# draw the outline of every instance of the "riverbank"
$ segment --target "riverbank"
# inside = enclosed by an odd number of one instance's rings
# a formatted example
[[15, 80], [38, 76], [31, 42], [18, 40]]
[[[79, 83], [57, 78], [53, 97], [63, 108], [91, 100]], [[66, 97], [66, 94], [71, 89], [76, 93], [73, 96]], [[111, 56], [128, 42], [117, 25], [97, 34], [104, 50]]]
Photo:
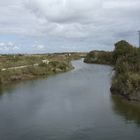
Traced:
[[113, 65], [115, 72], [115, 74], [113, 78], [112, 79], [112, 84], [110, 89], [112, 93], [112, 94], [119, 95], [123, 96], [125, 99], [132, 101], [136, 101], [140, 102], [140, 48], [137, 48], [125, 41], [120, 41], [115, 44], [115, 48], [113, 52], [93, 51], [88, 54], [85, 59], [84, 62], [88, 63], [92, 63], [105, 64]]
[[52, 74], [60, 73], [68, 71], [72, 69], [73, 69], [73, 67], [71, 63], [71, 60], [76, 60], [81, 58], [85, 56], [85, 53], [54, 53], [56, 54], [31, 55], [1, 55], [0, 58], [0, 84], [7, 84], [19, 81], [32, 79], [40, 77], [46, 77]]

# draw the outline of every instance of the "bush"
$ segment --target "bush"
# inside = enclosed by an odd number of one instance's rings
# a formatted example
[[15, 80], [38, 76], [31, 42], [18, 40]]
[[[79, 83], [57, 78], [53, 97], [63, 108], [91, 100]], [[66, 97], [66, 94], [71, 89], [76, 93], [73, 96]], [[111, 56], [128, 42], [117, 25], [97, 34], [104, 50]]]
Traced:
[[92, 51], [90, 52], [89, 52], [84, 60], [84, 62], [91, 63], [108, 64], [112, 64], [113, 61], [112, 56], [112, 52], [98, 51]]
[[138, 90], [140, 86], [140, 48], [136, 48], [134, 47], [130, 44], [125, 41], [121, 41], [115, 44], [115, 49], [113, 53], [113, 60], [115, 64], [116, 75], [114, 77], [112, 83], [112, 88], [113, 88], [119, 91], [122, 95], [126, 95], [127, 93], [127, 97], [130, 97], [131, 95], [132, 94]]
[[[140, 94], [140, 48], [137, 48], [133, 46], [127, 42], [123, 40], [121, 40], [115, 44], [115, 48], [113, 52], [95, 51], [93, 51], [89, 52], [84, 60], [84, 62], [90, 63], [107, 64], [113, 64], [114, 66], [115, 72], [116, 70], [115, 75], [112, 80], [112, 85], [111, 90], [112, 92], [116, 92], [119, 94], [127, 96], [129, 98], [134, 93], [138, 93]], [[137, 92], [138, 90], [139, 92]], [[140, 97], [140, 95], [138, 96]]]

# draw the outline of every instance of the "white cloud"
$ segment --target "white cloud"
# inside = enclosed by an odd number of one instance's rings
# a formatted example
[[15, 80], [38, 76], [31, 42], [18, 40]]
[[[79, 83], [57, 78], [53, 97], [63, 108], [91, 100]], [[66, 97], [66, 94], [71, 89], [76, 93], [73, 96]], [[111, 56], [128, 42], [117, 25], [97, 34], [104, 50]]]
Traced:
[[15, 50], [19, 50], [21, 48], [19, 46], [15, 46], [11, 49]]
[[136, 8], [134, 9], [138, 8], [139, 9], [140, 5], [139, 7], [140, 3], [138, 0], [132, 0], [134, 1], [130, 0], [123, 0], [125, 1], [119, 0], [114, 1], [112, 0], [107, 0], [107, 1], [103, 3], [104, 8], [129, 8], [130, 11], [130, 8]]
[[8, 41], [7, 46], [14, 46], [13, 42], [9, 42]]
[[0, 47], [4, 47], [5, 45], [5, 43], [4, 42], [0, 42]]
[[[136, 31], [140, 29], [140, 22], [139, 18], [140, 14], [140, 8], [138, 8], [138, 5], [140, 5], [140, 1], [138, 0], [131, 1], [129, 0], [122, 0], [124, 1], [118, 0], [117, 1], [111, 0], [26, 0], [26, 2], [24, 3], [26, 7], [31, 13], [35, 15], [39, 22], [39, 25], [37, 29], [38, 30], [40, 35], [55, 36], [70, 38], [85, 38], [92, 37], [95, 42], [103, 40], [103, 42], [105, 42], [104, 38], [104, 35], [109, 37], [108, 38], [106, 41], [110, 41], [111, 37], [113, 39], [112, 42], [118, 39], [119, 38], [115, 37], [124, 32], [131, 32], [129, 33]], [[97, 42], [100, 43], [102, 42]]]
[[[78, 37], [76, 36], [82, 37], [85, 32], [89, 32], [85, 36], [91, 35], [95, 34], [101, 30], [103, 30], [108, 24], [108, 29], [116, 28], [116, 24], [123, 26], [124, 31], [129, 29], [125, 28], [127, 23], [130, 22], [129, 27], [132, 30], [140, 28], [139, 24], [140, 22], [139, 18], [140, 8], [139, 9], [140, 1], [138, 0], [132, 0], [134, 1], [126, 0], [122, 0], [124, 1], [119, 0], [113, 1], [115, 0], [23, 0], [25, 1], [19, 0], [6, 0], [0, 2], [0, 18], [1, 16], [0, 23], [0, 33], [15, 33], [29, 35], [52, 35], [69, 36]], [[90, 25], [92, 28], [87, 29]]]
[[29, 35], [36, 36], [44, 36], [47, 38], [54, 38], [61, 37], [65, 39], [86, 38], [93, 38], [93, 42], [96, 44], [108, 44], [108, 42], [113, 42], [119, 39], [122, 39], [124, 34], [126, 38], [130, 35], [125, 33], [129, 33], [132, 34], [140, 29], [140, 1], [138, 0], [107, 0], [5, 0], [0, 2], [0, 34], [19, 34], [27, 36]]
[[43, 45], [37, 45], [36, 48], [40, 50], [44, 49], [46, 47]]
[[33, 45], [32, 44], [32, 48], [39, 51], [40, 50], [44, 50], [45, 49], [45, 45], [41, 44], [40, 45], [38, 41], [35, 41]]
[[21, 48], [12, 42], [0, 42], [0, 51], [16, 51], [20, 49]]

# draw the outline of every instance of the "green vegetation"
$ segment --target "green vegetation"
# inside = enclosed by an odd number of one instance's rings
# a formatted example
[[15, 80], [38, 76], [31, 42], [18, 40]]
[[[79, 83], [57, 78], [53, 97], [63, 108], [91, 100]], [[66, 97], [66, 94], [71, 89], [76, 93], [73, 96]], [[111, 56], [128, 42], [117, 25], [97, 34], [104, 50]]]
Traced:
[[67, 71], [72, 69], [73, 68], [70, 61], [72, 60], [79, 59], [85, 56], [87, 54], [85, 53], [56, 53], [52, 54], [46, 54], [38, 55], [40, 54], [32, 55], [20, 55], [22, 54], [15, 55], [0, 55], [0, 85], [3, 84], [7, 84], [13, 82], [24, 80], [31, 79], [43, 76], [47, 77], [48, 75], [58, 73]]
[[133, 46], [127, 42], [123, 40], [121, 41], [120, 41], [115, 44], [115, 48], [113, 52], [93, 51], [88, 54], [84, 61], [90, 63], [109, 64], [114, 65], [115, 73], [115, 74], [112, 80], [111, 92], [114, 94], [118, 94], [121, 95], [130, 100], [133, 100], [140, 101], [140, 48], [137, 48]]
[[60, 53], [44, 54], [28, 55], [16, 54], [18, 55], [0, 55], [0, 69], [14, 67], [22, 66], [26, 65], [30, 65], [37, 64], [42, 62], [42, 60], [57, 61], [69, 61], [79, 59], [86, 56], [87, 53], [75, 52], [68, 53], [68, 52], [66, 53]]
[[85, 57], [84, 62], [89, 63], [103, 64], [107, 64], [112, 65], [113, 62], [112, 59], [113, 61], [112, 56], [112, 52], [98, 51], [91, 51], [91, 52], [87, 54], [86, 59]]
[[0, 71], [0, 84], [5, 84], [17, 81], [31, 79], [42, 76], [45, 76], [46, 77], [51, 74], [63, 72], [70, 70], [73, 68], [70, 62], [68, 61], [52, 61], [48, 64], [42, 62], [38, 64], [40, 65], [36, 66], [29, 66], [24, 68], [14, 69], [8, 69], [4, 71]]
[[122, 95], [126, 97], [127, 99], [132, 100], [140, 101], [140, 48], [138, 48], [134, 47], [125, 41], [121, 41], [115, 44], [115, 49], [113, 53], [113, 59], [115, 63], [115, 70], [116, 72], [114, 77], [113, 77], [111, 90], [112, 92], [113, 93]]
[[87, 53], [77, 52], [70, 52], [72, 53], [66, 52], [68, 53], [61, 53], [45, 54], [27, 55], [18, 54], [14, 55], [0, 55], [0, 85], [3, 84], [7, 84], [12, 82], [24, 80], [31, 79], [42, 76], [44, 76], [46, 77], [51, 74], [63, 72], [70, 70], [73, 68], [70, 61], [73, 60], [79, 59], [85, 57]]
[[26, 65], [32, 65], [36, 63], [39, 63], [43, 60], [48, 58], [46, 54], [46, 56], [42, 55], [1, 55], [0, 58], [0, 69], [5, 68], [16, 67]]

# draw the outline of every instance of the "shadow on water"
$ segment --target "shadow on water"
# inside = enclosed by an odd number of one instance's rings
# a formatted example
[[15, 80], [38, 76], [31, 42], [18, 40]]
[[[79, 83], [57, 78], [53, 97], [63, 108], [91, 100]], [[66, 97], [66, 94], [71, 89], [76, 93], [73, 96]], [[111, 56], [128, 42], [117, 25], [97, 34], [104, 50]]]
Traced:
[[116, 114], [120, 115], [120, 116], [124, 117], [125, 120], [129, 122], [135, 122], [140, 128], [140, 104], [135, 102], [131, 102], [124, 99], [122, 97], [113, 95], [114, 96], [110, 96], [112, 97], [112, 101], [113, 105], [112, 108]]
[[42, 80], [46, 78], [39, 78], [41, 79], [38, 78], [36, 79], [28, 80], [16, 82], [10, 83], [11, 84], [0, 85], [0, 98], [1, 98], [5, 95], [9, 95], [13, 93], [14, 93], [14, 91], [20, 87], [22, 87], [30, 84], [31, 85], [32, 85], [38, 81], [38, 80]]
[[12, 85], [14, 84], [10, 85], [0, 85], [0, 98], [5, 94], [9, 94], [13, 91], [15, 90], [16, 86], [17, 85]]

